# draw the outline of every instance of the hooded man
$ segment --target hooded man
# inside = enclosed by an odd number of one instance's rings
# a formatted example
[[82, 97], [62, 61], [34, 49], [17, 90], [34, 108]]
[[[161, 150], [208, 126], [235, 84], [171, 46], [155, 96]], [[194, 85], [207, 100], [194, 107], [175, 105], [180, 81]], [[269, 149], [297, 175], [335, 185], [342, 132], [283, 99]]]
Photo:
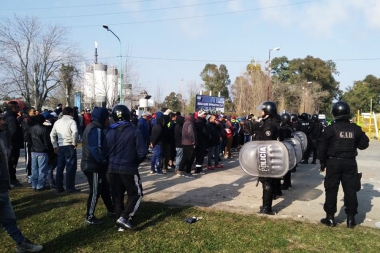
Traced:
[[[105, 143], [108, 149], [109, 159], [109, 177], [111, 188], [112, 197], [114, 204], [116, 218], [119, 217], [116, 223], [120, 228], [120, 232], [126, 229], [135, 229], [131, 222], [132, 218], [138, 209], [143, 196], [143, 192], [140, 175], [138, 170], [139, 164], [145, 160], [147, 153], [147, 147], [143, 137], [140, 131], [131, 121], [131, 114], [128, 108], [123, 105], [118, 105], [114, 107], [112, 115], [115, 123], [111, 125], [109, 130], [106, 135], [106, 139]], [[124, 206], [124, 197], [126, 191], [128, 196], [126, 204]]]
[[105, 136], [103, 130], [107, 127], [109, 123], [108, 110], [105, 108], [95, 107], [92, 112], [92, 121], [86, 128], [83, 134], [82, 145], [82, 152], [81, 169], [87, 178], [90, 190], [87, 202], [86, 224], [93, 225], [102, 224], [103, 222], [95, 217], [94, 213], [99, 196], [101, 196], [108, 211], [108, 216], [114, 216], [114, 209], [111, 197], [109, 184], [106, 176], [108, 165], [108, 154], [104, 144], [105, 140]]
[[[17, 252], [38, 252], [43, 249], [43, 245], [36, 245], [26, 239], [18, 227], [17, 222], [11, 201], [9, 195], [9, 189], [11, 188], [10, 177], [8, 169], [8, 155], [11, 152], [5, 147], [3, 139], [0, 139], [0, 215], [0, 224], [17, 245]], [[4, 122], [3, 118], [4, 114], [0, 114], [0, 132], [4, 131], [3, 130], [3, 126]], [[3, 248], [4, 252], [9, 252], [9, 250]]]

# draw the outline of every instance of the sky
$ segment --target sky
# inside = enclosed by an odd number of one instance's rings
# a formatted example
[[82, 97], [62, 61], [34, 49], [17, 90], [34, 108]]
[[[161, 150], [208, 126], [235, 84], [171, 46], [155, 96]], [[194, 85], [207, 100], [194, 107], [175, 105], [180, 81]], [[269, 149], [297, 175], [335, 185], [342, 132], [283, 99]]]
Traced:
[[185, 95], [192, 83], [203, 84], [200, 74], [207, 63], [227, 66], [232, 84], [236, 77], [243, 74], [248, 63], [254, 58], [264, 66], [269, 57], [268, 53], [271, 48], [280, 47], [280, 51], [271, 51], [271, 58], [285, 56], [290, 60], [296, 58], [304, 58], [309, 55], [324, 60], [331, 60], [336, 63], [339, 74], [334, 76], [340, 84], [340, 89], [345, 90], [357, 80], [363, 80], [369, 73], [380, 78], [380, 1], [376, 0], [197, 0], [83, 0], [79, 1], [75, 0], [14, 0], [1, 2], [0, 17], [11, 18], [16, 14], [21, 17], [38, 17], [42, 23], [68, 27], [70, 40], [77, 42], [86, 62], [91, 64], [94, 60], [94, 41], [98, 43], [98, 62], [106, 64], [119, 66], [119, 41], [101, 25], [106, 24], [121, 39], [122, 47], [123, 65], [127, 58], [133, 73], [132, 86], [145, 90], [154, 97], [162, 94], [157, 100], [162, 100], [171, 92], [181, 93], [181, 86]]

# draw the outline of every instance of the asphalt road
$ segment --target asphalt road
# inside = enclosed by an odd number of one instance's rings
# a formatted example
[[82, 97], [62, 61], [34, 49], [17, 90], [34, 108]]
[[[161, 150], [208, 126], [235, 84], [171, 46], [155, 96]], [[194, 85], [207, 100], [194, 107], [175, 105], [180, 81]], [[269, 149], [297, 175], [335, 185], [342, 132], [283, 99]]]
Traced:
[[[206, 175], [201, 175], [194, 179], [179, 177], [170, 172], [163, 176], [153, 175], [148, 174], [150, 166], [148, 162], [141, 163], [140, 170], [144, 191], [144, 201], [154, 201], [176, 205], [198, 206], [239, 213], [256, 214], [261, 204], [262, 189], [260, 184], [256, 188], [256, 178], [246, 175], [239, 166], [237, 158], [239, 154], [235, 153], [235, 158], [223, 161], [224, 168], [211, 171], [206, 171]], [[283, 196], [273, 202], [273, 209], [278, 213], [272, 218], [289, 218], [302, 221], [316, 223], [325, 215], [323, 208], [324, 199], [323, 174], [319, 173], [319, 164], [298, 165], [297, 172], [292, 174], [292, 190], [283, 191]], [[363, 173], [362, 182], [362, 188], [358, 193], [359, 205], [357, 221], [361, 226], [375, 227], [376, 222], [380, 222], [380, 214], [379, 210], [380, 204], [380, 158], [379, 154], [380, 142], [375, 140], [370, 142], [369, 148], [359, 152], [357, 159], [359, 170]], [[81, 150], [78, 148], [78, 170], [76, 180], [77, 187], [85, 193], [87, 189], [87, 181], [80, 169]], [[345, 216], [343, 202], [343, 191], [340, 187], [338, 198], [338, 211], [336, 218], [338, 225], [345, 226]], [[18, 177], [25, 183], [25, 166], [22, 152], [18, 168]]]

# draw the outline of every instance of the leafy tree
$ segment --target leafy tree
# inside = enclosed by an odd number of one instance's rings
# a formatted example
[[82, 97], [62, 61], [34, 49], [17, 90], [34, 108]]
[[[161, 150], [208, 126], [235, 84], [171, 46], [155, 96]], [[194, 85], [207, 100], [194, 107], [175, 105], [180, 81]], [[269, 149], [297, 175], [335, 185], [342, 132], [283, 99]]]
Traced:
[[168, 96], [166, 96], [163, 103], [163, 107], [166, 107], [172, 110], [173, 111], [181, 111], [182, 107], [181, 101], [182, 97], [180, 94], [176, 94], [175, 92], [171, 92]]
[[[284, 83], [290, 86], [299, 87], [290, 91], [290, 92], [294, 92], [295, 96], [288, 96], [287, 100], [285, 104], [293, 103], [298, 101], [299, 105], [299, 108], [302, 108], [301, 103], [304, 103], [300, 100], [295, 100], [295, 97], [301, 97], [295, 93], [306, 89], [308, 97], [304, 98], [308, 100], [312, 97], [319, 102], [319, 105], [313, 108], [309, 108], [308, 113], [328, 112], [331, 108], [331, 104], [333, 99], [338, 97], [339, 91], [339, 83], [334, 79], [333, 74], [338, 74], [335, 63], [331, 61], [325, 61], [309, 56], [303, 59], [300, 58], [289, 60], [285, 57], [275, 58], [272, 61], [272, 72], [273, 74], [272, 81]], [[310, 82], [310, 87], [304, 84]], [[306, 94], [300, 94], [304, 97]]]
[[202, 79], [204, 82], [204, 86], [207, 91], [211, 91], [212, 96], [217, 96], [220, 91], [221, 96], [228, 99], [229, 97], [229, 86], [231, 83], [229, 76], [228, 71], [225, 65], [221, 64], [218, 69], [217, 65], [213, 64], [206, 64], [205, 68], [203, 70], [200, 75]]
[[1, 81], [4, 85], [3, 90], [9, 90], [8, 87], [15, 87], [13, 94], [24, 98], [27, 105], [32, 105], [39, 109], [41, 108], [45, 100], [54, 89], [60, 85], [60, 81], [59, 70], [62, 63], [67, 63], [78, 62], [80, 58], [78, 53], [76, 44], [69, 41], [67, 37], [68, 33], [67, 29], [62, 27], [41, 24], [37, 18], [21, 18], [16, 15], [13, 19], [3, 18], [0, 21], [0, 49], [1, 53], [0, 58], [0, 73]]
[[342, 100], [346, 102], [350, 105], [351, 111], [354, 114], [358, 110], [365, 112], [369, 112], [371, 105], [371, 98], [372, 100], [372, 109], [376, 112], [380, 112], [380, 78], [376, 78], [376, 77], [372, 75], [368, 75], [364, 80], [360, 81], [355, 81], [353, 86], [348, 87], [346, 92], [342, 95]]

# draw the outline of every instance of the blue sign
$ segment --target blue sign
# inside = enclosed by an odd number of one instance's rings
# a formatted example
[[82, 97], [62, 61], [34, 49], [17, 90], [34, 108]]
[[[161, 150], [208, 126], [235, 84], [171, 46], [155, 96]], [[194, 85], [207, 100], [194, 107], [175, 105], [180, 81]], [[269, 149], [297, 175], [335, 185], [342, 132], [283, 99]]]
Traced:
[[224, 113], [224, 99], [223, 97], [219, 97], [200, 95], [196, 95], [195, 105], [195, 109], [196, 111], [203, 110], [207, 112], [212, 114], [217, 113]]
[[78, 108], [78, 111], [81, 112], [82, 108], [82, 98], [81, 94], [82, 96], [81, 92], [76, 92], [74, 95], [74, 102], [75, 106], [79, 107]]

